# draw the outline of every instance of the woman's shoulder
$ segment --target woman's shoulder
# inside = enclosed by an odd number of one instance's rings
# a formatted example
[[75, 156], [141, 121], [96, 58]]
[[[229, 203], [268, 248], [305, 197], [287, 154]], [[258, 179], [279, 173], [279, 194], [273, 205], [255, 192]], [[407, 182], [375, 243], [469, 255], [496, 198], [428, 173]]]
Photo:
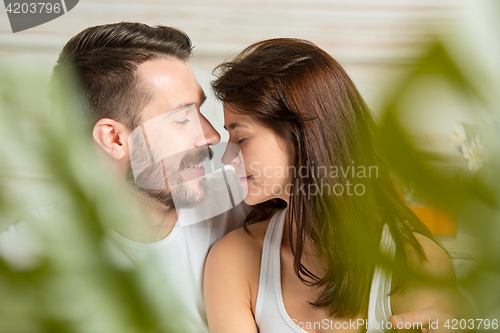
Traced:
[[269, 224], [269, 220], [267, 220], [247, 226], [248, 233], [244, 228], [236, 229], [220, 239], [213, 246], [209, 252], [206, 260], [204, 276], [205, 288], [210, 288], [213, 290], [225, 289], [229, 288], [234, 291], [249, 304], [255, 304], [256, 296], [258, 289], [262, 251], [263, 244], [266, 231]]
[[409, 273], [404, 279], [401, 275], [399, 278], [403, 279], [404, 288], [391, 295], [391, 306], [393, 314], [402, 313], [421, 309], [429, 307], [434, 307], [448, 313], [455, 315], [457, 302], [456, 295], [456, 283], [454, 270], [451, 259], [446, 251], [434, 240], [426, 236], [419, 233], [412, 233], [423, 250], [424, 259], [417, 249], [412, 246], [405, 247]]
[[205, 264], [203, 290], [208, 320], [211, 331], [234, 331], [234, 327], [247, 328], [251, 331], [257, 331], [253, 316], [258, 290], [261, 257], [263, 242], [269, 221], [264, 221], [247, 226], [247, 230], [240, 228], [229, 233], [216, 242], [210, 250]]
[[408, 246], [406, 250], [408, 263], [410, 267], [428, 276], [439, 279], [454, 279], [454, 269], [450, 257], [443, 247], [434, 240], [426, 236], [414, 231], [413, 235], [420, 245], [425, 256], [425, 259], [419, 254], [415, 248]]
[[266, 220], [254, 224], [248, 225], [246, 231], [243, 227], [232, 231], [217, 241], [213, 246], [209, 253], [209, 256], [223, 257], [222, 259], [229, 259], [244, 258], [248, 259], [257, 256], [259, 260], [261, 254], [265, 236], [270, 220]]

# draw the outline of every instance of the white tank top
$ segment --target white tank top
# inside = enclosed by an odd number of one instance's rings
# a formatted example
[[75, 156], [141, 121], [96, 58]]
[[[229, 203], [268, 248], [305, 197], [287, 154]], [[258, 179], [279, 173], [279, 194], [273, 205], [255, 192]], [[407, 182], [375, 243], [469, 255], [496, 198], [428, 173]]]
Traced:
[[[280, 249], [286, 213], [286, 209], [274, 213], [265, 235], [261, 261], [261, 268], [256, 306], [255, 319], [260, 333], [292, 332], [305, 333], [308, 325], [312, 328], [326, 328], [332, 325], [327, 317], [323, 322], [301, 323], [300, 327], [297, 322], [292, 320], [287, 313], [283, 301], [281, 287], [280, 258]], [[373, 333], [388, 332], [391, 328], [386, 326], [392, 314], [390, 304], [391, 274], [378, 265], [374, 272], [370, 292], [367, 322], [358, 323], [367, 329], [367, 333]], [[395, 246], [388, 225], [384, 225], [380, 246], [383, 253], [393, 258], [395, 251]], [[350, 327], [355, 328], [355, 319], [353, 319]]]

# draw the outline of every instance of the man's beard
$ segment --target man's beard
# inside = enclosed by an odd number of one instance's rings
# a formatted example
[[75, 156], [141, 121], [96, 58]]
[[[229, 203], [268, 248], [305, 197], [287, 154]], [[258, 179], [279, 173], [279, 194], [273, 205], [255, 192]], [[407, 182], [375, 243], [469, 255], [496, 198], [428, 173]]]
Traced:
[[[213, 159], [213, 152], [209, 147], [186, 153], [181, 159], [178, 170], [174, 171], [172, 166], [167, 163], [169, 158], [164, 159], [157, 162], [144, 169], [135, 180], [130, 160], [127, 167], [126, 178], [127, 182], [131, 184], [150, 197], [169, 208], [191, 208], [200, 204], [205, 198], [208, 187], [205, 177], [184, 181], [179, 173], [190, 165], [195, 165], [207, 159]], [[193, 187], [195, 182], [198, 182], [196, 190]], [[189, 193], [194, 191], [199, 193]], [[190, 182], [193, 186], [189, 186]]]

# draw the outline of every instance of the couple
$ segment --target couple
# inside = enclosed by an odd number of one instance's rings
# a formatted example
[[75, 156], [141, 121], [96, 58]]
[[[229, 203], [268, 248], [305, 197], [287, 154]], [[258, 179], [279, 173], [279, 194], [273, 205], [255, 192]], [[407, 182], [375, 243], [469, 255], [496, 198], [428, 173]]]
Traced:
[[[137, 23], [119, 23], [88, 28], [71, 39], [64, 48], [54, 69], [53, 79], [67, 88], [82, 87], [83, 97], [74, 89], [74, 100], [83, 104], [86, 113], [80, 118], [116, 172], [128, 181], [143, 209], [143, 216], [132, 226], [116, 226], [110, 232], [109, 253], [115, 261], [126, 266], [155, 257], [158, 263], [158, 273], [177, 294], [189, 332], [206, 331], [205, 308], [210, 332], [318, 332], [338, 330], [366, 331], [366, 322], [382, 325], [394, 313], [393, 322], [445, 318], [456, 313], [455, 287], [426, 284], [396, 268], [408, 267], [427, 277], [452, 280], [454, 275], [450, 260], [429, 232], [400, 199], [375, 149], [375, 125], [363, 100], [342, 67], [328, 54], [311, 43], [293, 39], [276, 39], [255, 43], [231, 61], [219, 66], [219, 75], [213, 86], [216, 95], [224, 104], [224, 121], [231, 138], [222, 160], [234, 168], [240, 186], [225, 172], [204, 176], [206, 164], [221, 137], [199, 111], [205, 96], [188, 63], [192, 48], [190, 39], [179, 30], [168, 27], [152, 27]], [[367, 254], [379, 254], [379, 249], [395, 266], [393, 275], [377, 266]], [[74, 66], [80, 85], [64, 81], [68, 63]], [[247, 206], [230, 196], [242, 190]], [[204, 216], [211, 203], [218, 205], [223, 201], [218, 210]], [[332, 173], [333, 167], [348, 168], [353, 172]], [[345, 324], [360, 319], [365, 323], [355, 326]], [[384, 330], [370, 326], [370, 332]]]

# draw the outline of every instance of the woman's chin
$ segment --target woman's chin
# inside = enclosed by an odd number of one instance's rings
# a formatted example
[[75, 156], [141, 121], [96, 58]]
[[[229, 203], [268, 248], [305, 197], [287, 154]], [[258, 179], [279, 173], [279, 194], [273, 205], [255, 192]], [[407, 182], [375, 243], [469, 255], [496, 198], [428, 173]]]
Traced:
[[252, 206], [274, 199], [278, 198], [273, 196], [272, 197], [268, 197], [256, 196], [249, 194], [244, 197], [244, 199], [245, 203], [250, 206]]
[[259, 204], [269, 200], [269, 198], [263, 198], [259, 196], [255, 196], [250, 194], [247, 194], [244, 199], [245, 203], [251, 206]]
[[247, 195], [246, 197], [245, 195], [244, 201], [246, 204], [251, 206], [254, 205], [258, 204], [260, 202], [256, 202], [252, 196]]

